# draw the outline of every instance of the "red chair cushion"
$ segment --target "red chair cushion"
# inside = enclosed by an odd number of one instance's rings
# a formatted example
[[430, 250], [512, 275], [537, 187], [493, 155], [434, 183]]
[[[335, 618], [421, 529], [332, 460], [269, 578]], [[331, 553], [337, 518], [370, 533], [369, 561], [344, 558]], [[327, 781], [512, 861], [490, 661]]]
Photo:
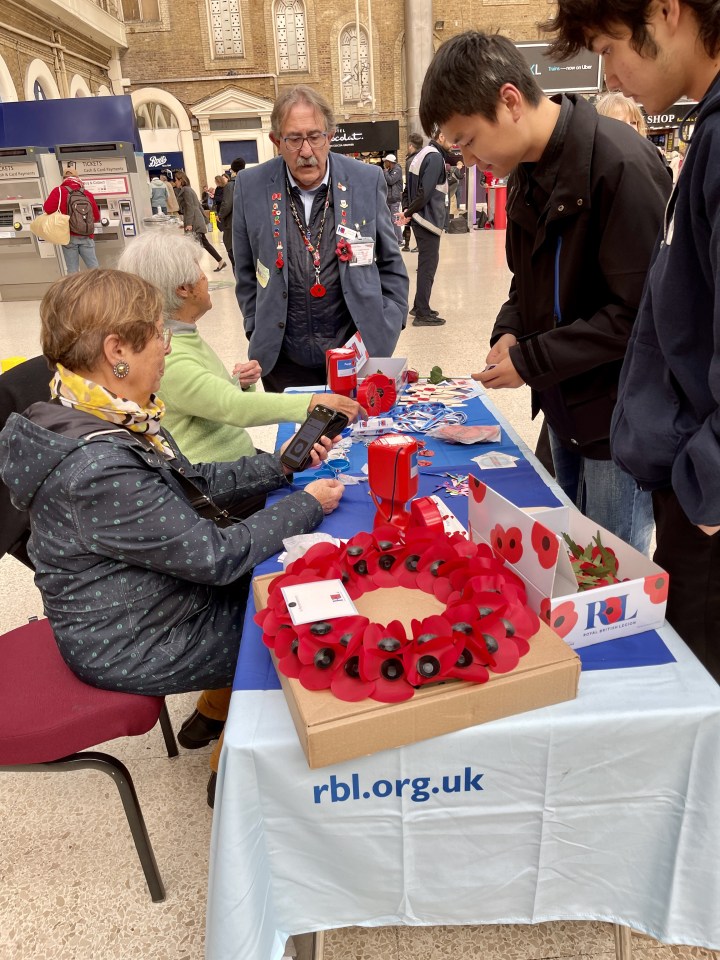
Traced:
[[62, 659], [48, 619], [30, 623], [0, 636], [0, 765], [30, 764], [58, 759], [118, 737], [140, 735], [152, 728], [157, 721], [165, 698], [103, 690], [87, 685], [76, 677]]

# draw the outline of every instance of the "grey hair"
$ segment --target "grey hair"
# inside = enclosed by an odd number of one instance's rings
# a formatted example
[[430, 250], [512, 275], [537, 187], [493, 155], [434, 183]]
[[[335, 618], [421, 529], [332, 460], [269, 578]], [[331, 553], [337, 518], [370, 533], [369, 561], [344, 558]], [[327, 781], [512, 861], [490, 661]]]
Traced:
[[173, 228], [162, 228], [144, 232], [127, 245], [117, 264], [118, 269], [138, 276], [155, 286], [161, 293], [164, 305], [163, 312], [166, 320], [171, 318], [181, 306], [184, 300], [177, 294], [178, 287], [195, 285], [203, 273], [200, 263], [202, 249], [194, 238], [180, 234]]
[[325, 121], [326, 131], [334, 131], [336, 123], [331, 105], [323, 96], [308, 85], [301, 84], [288, 89], [279, 96], [275, 102], [271, 116], [271, 131], [278, 138], [282, 135], [283, 125], [290, 110], [298, 104], [306, 104], [322, 115]]

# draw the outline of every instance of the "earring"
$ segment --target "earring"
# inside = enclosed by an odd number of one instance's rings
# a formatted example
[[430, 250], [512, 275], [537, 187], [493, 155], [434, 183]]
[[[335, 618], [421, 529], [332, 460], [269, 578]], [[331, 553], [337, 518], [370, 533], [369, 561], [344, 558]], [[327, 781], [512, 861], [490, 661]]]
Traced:
[[119, 379], [122, 379], [128, 376], [130, 369], [129, 365], [126, 361], [122, 361], [122, 360], [115, 363], [112, 369], [115, 377]]

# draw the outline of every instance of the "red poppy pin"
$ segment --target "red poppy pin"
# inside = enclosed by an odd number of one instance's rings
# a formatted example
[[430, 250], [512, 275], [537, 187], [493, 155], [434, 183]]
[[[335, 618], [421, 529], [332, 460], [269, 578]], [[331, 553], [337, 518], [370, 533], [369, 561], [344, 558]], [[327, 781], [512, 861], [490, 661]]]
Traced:
[[336, 254], [341, 262], [348, 262], [352, 260], [353, 254], [351, 245], [345, 238], [341, 238], [336, 247]]

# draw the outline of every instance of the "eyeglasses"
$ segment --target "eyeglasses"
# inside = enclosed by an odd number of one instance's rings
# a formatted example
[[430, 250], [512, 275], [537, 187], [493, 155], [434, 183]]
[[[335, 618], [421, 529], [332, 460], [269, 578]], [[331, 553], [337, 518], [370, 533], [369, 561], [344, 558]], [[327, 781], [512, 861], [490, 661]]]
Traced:
[[172, 328], [163, 328], [163, 330], [158, 330], [156, 327], [155, 334], [156, 337], [163, 342], [165, 348], [169, 347], [173, 334]]
[[281, 138], [285, 145], [290, 151], [297, 152], [301, 150], [306, 139], [312, 149], [322, 146], [329, 135], [327, 132], [314, 132], [309, 135], [304, 137], [297, 135], [290, 136]]

